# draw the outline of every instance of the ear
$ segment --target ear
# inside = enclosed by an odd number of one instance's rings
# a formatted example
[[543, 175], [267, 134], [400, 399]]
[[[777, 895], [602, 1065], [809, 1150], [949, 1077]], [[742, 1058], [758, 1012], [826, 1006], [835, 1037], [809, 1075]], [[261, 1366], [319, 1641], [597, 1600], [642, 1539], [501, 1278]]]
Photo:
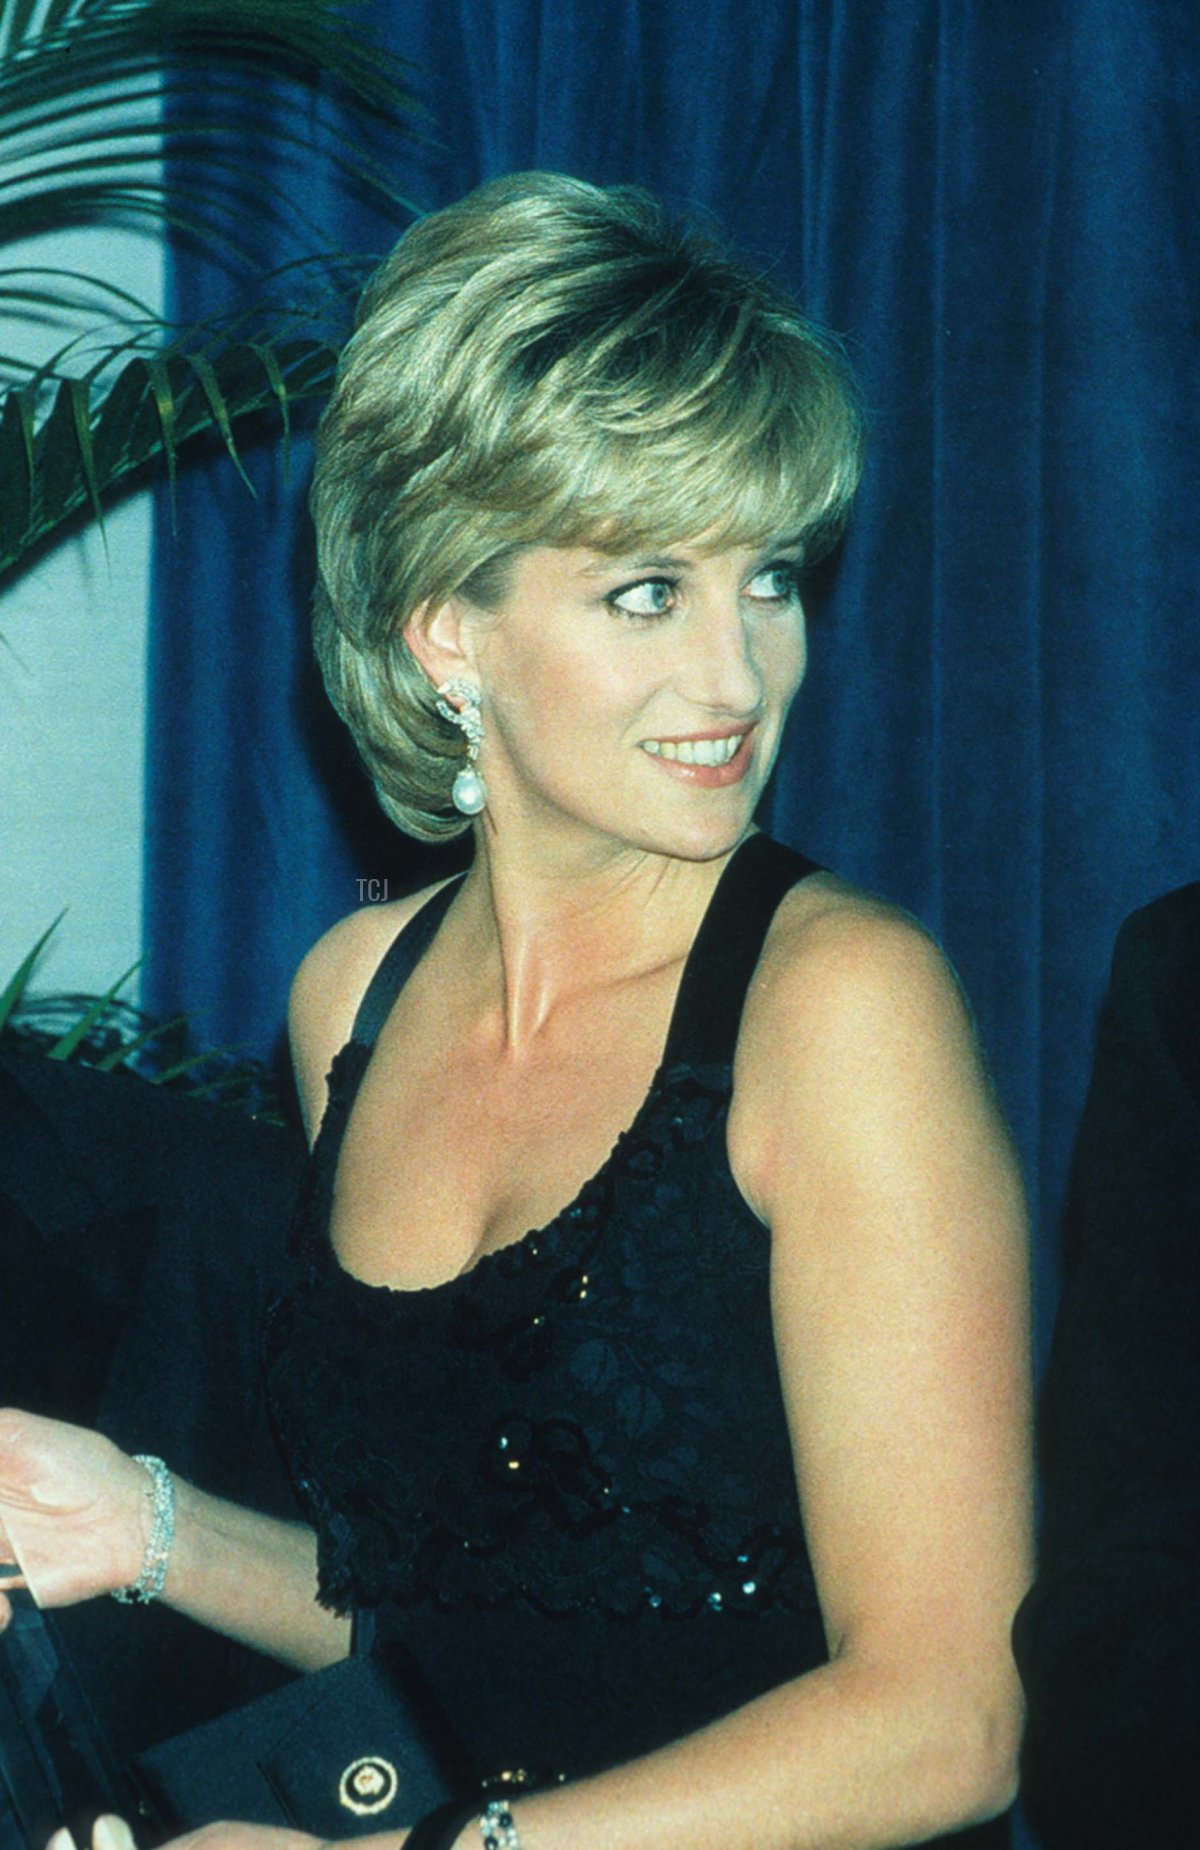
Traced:
[[466, 610], [462, 600], [452, 596], [438, 604], [428, 602], [417, 607], [408, 618], [403, 631], [404, 638], [413, 656], [436, 688], [465, 672], [474, 674], [474, 654]]

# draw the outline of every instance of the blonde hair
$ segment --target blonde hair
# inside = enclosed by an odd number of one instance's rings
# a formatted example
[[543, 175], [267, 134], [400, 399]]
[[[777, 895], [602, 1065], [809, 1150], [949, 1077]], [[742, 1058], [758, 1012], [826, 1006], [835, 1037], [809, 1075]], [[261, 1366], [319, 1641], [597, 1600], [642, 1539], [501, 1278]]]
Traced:
[[497, 180], [412, 226], [369, 283], [319, 431], [311, 503], [319, 547], [314, 641], [331, 700], [351, 730], [387, 814], [421, 840], [449, 838], [469, 826], [449, 805], [449, 788], [462, 759], [463, 737], [436, 713], [433, 690], [402, 635], [411, 613], [457, 593], [487, 609], [503, 599], [512, 557], [527, 546], [587, 544], [604, 551], [686, 540], [732, 545], [803, 536], [807, 558], [834, 542], [858, 481], [861, 439], [854, 399], [837, 348], [772, 288], [637, 188], [600, 188], [561, 175], [530, 173]]

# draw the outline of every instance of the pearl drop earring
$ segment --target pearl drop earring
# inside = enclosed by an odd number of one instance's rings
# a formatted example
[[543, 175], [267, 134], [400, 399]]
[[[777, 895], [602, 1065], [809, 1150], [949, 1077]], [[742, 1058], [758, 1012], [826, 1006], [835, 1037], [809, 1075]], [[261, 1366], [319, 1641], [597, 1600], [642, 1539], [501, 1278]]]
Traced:
[[476, 764], [483, 735], [480, 689], [461, 677], [454, 677], [436, 689], [436, 707], [440, 715], [464, 733], [467, 749], [467, 763], [456, 773], [451, 792], [451, 799], [456, 809], [465, 816], [474, 817], [485, 808], [487, 800], [486, 786]]

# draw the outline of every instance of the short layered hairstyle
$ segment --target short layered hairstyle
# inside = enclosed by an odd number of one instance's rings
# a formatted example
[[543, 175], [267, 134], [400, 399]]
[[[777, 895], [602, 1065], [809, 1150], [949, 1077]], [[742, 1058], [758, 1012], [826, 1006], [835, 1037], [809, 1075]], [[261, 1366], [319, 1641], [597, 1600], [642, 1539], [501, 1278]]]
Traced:
[[457, 595], [486, 610], [503, 601], [513, 558], [529, 546], [587, 547], [616, 554], [654, 544], [748, 545], [801, 538], [806, 561], [826, 552], [840, 531], [860, 474], [861, 424], [841, 350], [765, 280], [731, 257], [706, 231], [676, 219], [650, 195], [631, 187], [600, 188], [559, 174], [529, 173], [498, 179], [412, 226], [369, 283], [319, 430], [311, 504], [319, 548], [314, 643], [332, 702], [351, 730], [385, 812], [405, 831], [427, 842], [452, 837], [470, 825], [450, 806], [450, 785], [463, 760], [463, 735], [436, 712], [435, 693], [403, 635], [412, 614]]

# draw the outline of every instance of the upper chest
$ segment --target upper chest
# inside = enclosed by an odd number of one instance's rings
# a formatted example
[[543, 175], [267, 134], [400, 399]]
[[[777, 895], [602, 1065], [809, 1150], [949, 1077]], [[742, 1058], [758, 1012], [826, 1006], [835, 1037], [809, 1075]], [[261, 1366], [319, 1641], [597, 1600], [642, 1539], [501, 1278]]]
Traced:
[[510, 1244], [553, 1219], [602, 1165], [643, 1104], [662, 1056], [679, 969], [668, 968], [567, 1010], [516, 1057], [487, 1037], [453, 1033], [445, 1017], [418, 995], [408, 1008], [403, 993], [378, 1043], [353, 1103], [336, 1162], [330, 1236], [342, 1266], [370, 1282], [409, 1287], [440, 1283], [466, 1269], [482, 1254]]

